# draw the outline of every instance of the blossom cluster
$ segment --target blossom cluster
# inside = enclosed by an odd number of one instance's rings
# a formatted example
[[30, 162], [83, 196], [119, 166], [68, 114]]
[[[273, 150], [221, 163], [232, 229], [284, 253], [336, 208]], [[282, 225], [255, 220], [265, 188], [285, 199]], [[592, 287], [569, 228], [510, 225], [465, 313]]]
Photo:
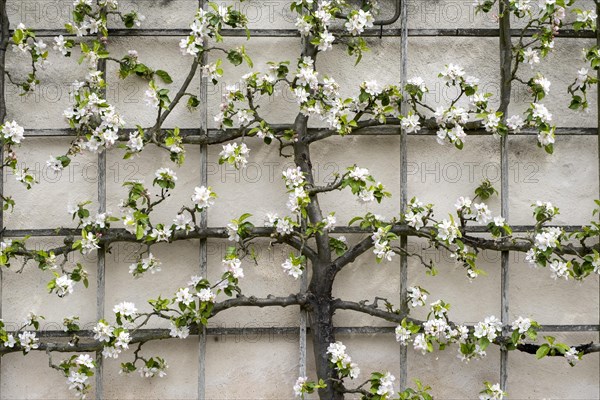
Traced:
[[371, 374], [371, 392], [376, 394], [380, 400], [386, 400], [390, 399], [394, 396], [395, 392], [394, 387], [395, 376], [388, 372], [384, 373], [380, 373], [376, 372]]
[[288, 209], [294, 214], [303, 214], [307, 205], [310, 203], [310, 198], [308, 193], [305, 189], [307, 183], [304, 172], [302, 171], [300, 167], [291, 167], [282, 172], [282, 176], [289, 194], [289, 198], [287, 204]]
[[[20, 348], [25, 355], [31, 351], [39, 348], [39, 339], [34, 331], [23, 330], [15, 334], [6, 332], [4, 321], [0, 318], [0, 343], [7, 348]], [[37, 329], [37, 320], [31, 321], [29, 316], [29, 320], [24, 323], [24, 327], [31, 325]]]
[[391, 246], [391, 242], [398, 239], [397, 235], [389, 231], [393, 226], [389, 225], [387, 226], [378, 228], [376, 232], [371, 236], [374, 246], [373, 253], [375, 254], [377, 262], [381, 262], [383, 260], [391, 261], [393, 256], [395, 256], [395, 253]]
[[248, 19], [241, 13], [230, 6], [218, 5], [214, 3], [210, 3], [211, 10], [208, 11], [202, 8], [198, 9], [194, 19], [190, 26], [191, 31], [188, 36], [180, 41], [179, 46], [183, 55], [190, 55], [196, 57], [205, 51], [206, 41], [211, 38], [216, 38], [217, 42], [222, 39], [219, 33], [223, 26], [228, 26], [234, 28], [245, 27]]
[[[179, 288], [172, 299], [164, 299], [160, 298], [150, 301], [155, 313], [172, 314], [170, 318], [170, 336], [182, 339], [188, 338], [190, 331], [190, 326], [199, 323], [206, 325], [209, 319], [212, 315], [212, 310], [218, 294], [222, 292], [229, 296], [235, 291], [239, 291], [238, 286], [238, 278], [243, 278], [243, 271], [240, 260], [233, 256], [228, 256], [223, 262], [225, 272], [218, 283], [213, 285], [206, 279], [200, 276], [192, 276], [186, 287]], [[172, 304], [174, 308], [168, 306]]]
[[[106, 148], [113, 147], [119, 138], [119, 130], [124, 126], [125, 122], [114, 106], [109, 104], [102, 94], [102, 89], [105, 85], [102, 72], [97, 70], [97, 64], [99, 57], [96, 52], [101, 51], [99, 45], [93, 48], [87, 48], [85, 55], [89, 62], [89, 71], [84, 81], [76, 81], [72, 84], [71, 93], [75, 103], [65, 110], [63, 114], [70, 126], [78, 132], [80, 140], [73, 145], [73, 154], [84, 149], [94, 153], [100, 151], [101, 147]], [[60, 170], [69, 163], [62, 159], [60, 165], [56, 163], [56, 159], [52, 158], [48, 161], [48, 165]]]
[[153, 274], [161, 271], [161, 267], [162, 263], [151, 253], [148, 253], [148, 256], [144, 258], [140, 257], [140, 258], [136, 263], [132, 263], [129, 267], [129, 272], [134, 278], [138, 278], [147, 272]]
[[75, 355], [61, 362], [58, 368], [63, 371], [64, 374], [67, 378], [68, 389], [73, 391], [78, 398], [85, 399], [91, 390], [91, 385], [89, 381], [89, 378], [94, 375], [94, 371], [96, 367], [96, 361], [88, 354], [82, 354], [77, 356]]
[[385, 188], [381, 182], [376, 182], [375, 180], [367, 168], [363, 168], [356, 166], [348, 168], [342, 179], [340, 188], [350, 187], [352, 193], [358, 197], [358, 201], [362, 204], [366, 204], [371, 203], [376, 200], [379, 204], [384, 197], [390, 197], [391, 195]]
[[412, 286], [407, 289], [408, 301], [409, 306], [413, 307], [413, 308], [426, 305], [424, 304], [428, 296], [429, 292], [419, 286]]
[[305, 256], [295, 256], [294, 254], [290, 254], [290, 255], [282, 264], [282, 269], [295, 279], [298, 279], [303, 273], [305, 260]]
[[236, 169], [245, 168], [248, 162], [247, 158], [250, 150], [243, 141], [241, 144], [235, 143], [229, 143], [223, 146], [222, 150], [219, 154], [219, 164], [227, 163], [234, 166]]
[[481, 393], [480, 391], [479, 400], [503, 400], [506, 395], [502, 390], [499, 383], [492, 384], [488, 382], [484, 382], [486, 387]]
[[327, 353], [329, 356], [329, 360], [335, 367], [338, 371], [340, 378], [349, 377], [352, 379], [357, 379], [360, 373], [360, 370], [357, 364], [353, 362], [350, 356], [346, 352], [346, 346], [342, 342], [338, 341], [334, 343], [332, 343], [328, 346]]
[[24, 95], [33, 92], [40, 82], [37, 78], [37, 70], [46, 68], [49, 64], [48, 57], [47, 45], [42, 39], [37, 39], [33, 30], [27, 28], [23, 23], [19, 23], [13, 34], [11, 43], [13, 51], [17, 53], [26, 54], [31, 58], [32, 69], [24, 82], [14, 82], [9, 74], [9, 79], [19, 87]]
[[483, 124], [486, 130], [496, 136], [504, 135], [506, 128], [501, 121], [502, 113], [490, 110], [488, 101], [492, 94], [481, 92], [479, 89], [479, 79], [472, 76], [466, 76], [465, 70], [461, 67], [455, 64], [448, 64], [438, 75], [445, 83], [448, 87], [457, 87], [460, 91], [459, 98], [464, 94], [469, 96], [469, 108], [457, 107], [454, 100], [448, 109], [440, 105], [436, 109], [434, 115], [436, 122], [440, 128], [437, 133], [437, 139], [438, 143], [443, 144], [448, 141], [461, 150], [467, 135], [464, 129], [465, 125], [470, 119], [470, 114], [474, 114], [483, 119]]
[[413, 228], [418, 230], [425, 226], [428, 218], [432, 213], [432, 204], [424, 205], [418, 198], [414, 197], [409, 201], [407, 207], [407, 211], [405, 212], [403, 217], [407, 224]]
[[277, 235], [285, 236], [291, 234], [294, 228], [299, 225], [289, 217], [280, 218], [276, 213], [269, 213], [265, 216], [264, 225], [266, 227], [274, 227]]
[[[36, 181], [35, 177], [30, 173], [28, 168], [19, 168], [17, 156], [12, 147], [21, 144], [25, 137], [24, 133], [25, 131], [23, 127], [18, 124], [15, 120], [11, 121], [7, 120], [0, 124], [0, 142], [4, 147], [4, 165], [1, 167], [7, 166], [11, 168], [16, 180], [24, 185], [29, 190]], [[7, 196], [2, 195], [2, 200], [4, 203], [5, 209], [14, 206], [14, 200]]]
[[134, 26], [139, 27], [145, 19], [145, 16], [134, 11], [127, 13], [117, 12], [119, 5], [117, 0], [101, 0], [95, 3], [99, 7], [95, 10], [92, 8], [94, 4], [91, 0], [75, 0], [73, 3], [72, 17], [73, 15], [73, 23], [69, 23], [65, 25], [68, 32], [74, 34], [79, 37], [87, 35], [92, 35], [101, 34], [105, 37], [108, 36], [107, 21], [107, 16], [108, 12], [118, 15], [126, 27], [130, 28]]

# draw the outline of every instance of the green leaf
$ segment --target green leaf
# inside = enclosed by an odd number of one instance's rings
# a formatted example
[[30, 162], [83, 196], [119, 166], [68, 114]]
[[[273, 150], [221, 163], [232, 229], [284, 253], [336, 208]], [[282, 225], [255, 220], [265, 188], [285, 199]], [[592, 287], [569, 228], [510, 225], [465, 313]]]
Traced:
[[16, 29], [13, 35], [13, 42], [17, 44], [21, 43], [24, 37], [23, 31], [20, 29]]
[[235, 50], [230, 50], [227, 55], [227, 59], [235, 66], [237, 66], [241, 64], [243, 60], [243, 56], [242, 55], [239, 51]]
[[155, 73], [157, 75], [167, 84], [169, 84], [173, 82], [172, 78], [171, 77], [166, 71], [162, 70], [156, 70]]
[[200, 104], [200, 103], [199, 99], [195, 96], [190, 96], [188, 100], [187, 105], [190, 108], [195, 108], [199, 106]]
[[546, 345], [548, 344], [544, 344], [540, 346], [536, 352], [536, 358], [539, 359], [543, 358], [544, 357], [548, 354], [550, 350], [550, 346]]

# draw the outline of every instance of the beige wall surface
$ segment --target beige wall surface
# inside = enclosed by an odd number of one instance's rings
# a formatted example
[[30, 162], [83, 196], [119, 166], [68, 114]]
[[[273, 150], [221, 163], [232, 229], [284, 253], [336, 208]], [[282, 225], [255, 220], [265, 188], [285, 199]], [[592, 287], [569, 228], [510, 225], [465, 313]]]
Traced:
[[[545, 154], [530, 135], [509, 138], [510, 224], [533, 224], [530, 205], [537, 200], [550, 201], [561, 209], [557, 224], [588, 224], [599, 187], [597, 138], [557, 136], [554, 155]], [[299, 368], [298, 335], [243, 335], [208, 337], [206, 360], [206, 399], [291, 399]], [[67, 138], [27, 138], [19, 150], [21, 163], [35, 171], [40, 183], [27, 192], [8, 173], [4, 190], [14, 196], [18, 206], [4, 217], [7, 229], [73, 227], [66, 205], [97, 198], [97, 157], [89, 153], [79, 156], [61, 173], [54, 173], [44, 164], [50, 155], [58, 155], [70, 144]], [[490, 136], [469, 137], [463, 150], [438, 145], [432, 136], [410, 136], [407, 141], [408, 167], [408, 195], [436, 205], [436, 216], [448, 215], [457, 197], [470, 194], [484, 178], [500, 189], [500, 142]], [[335, 211], [340, 226], [369, 211], [392, 218], [400, 213], [400, 138], [393, 136], [332, 137], [311, 147], [317, 182], [324, 183], [353, 163], [366, 168], [389, 189], [393, 197], [373, 206], [360, 205], [348, 192], [323, 195], [320, 203], [325, 213]], [[286, 214], [286, 191], [279, 176], [292, 160], [280, 157], [278, 147], [247, 138], [251, 152], [248, 169], [240, 171], [218, 163], [220, 146], [209, 147], [207, 180], [219, 197], [208, 213], [208, 226], [223, 226], [246, 211], [253, 213], [252, 221], [258, 226], [267, 212]], [[599, 324], [599, 280], [596, 274], [582, 283], [552, 280], [548, 270], [530, 269], [522, 254], [510, 254], [510, 318], [529, 317], [543, 324]], [[410, 37], [408, 43], [408, 76], [423, 76], [431, 90], [426, 99], [430, 105], [447, 104], [449, 92], [436, 75], [447, 63], [458, 63], [497, 99], [499, 94], [498, 38]], [[133, 301], [141, 310], [149, 310], [146, 299], [170, 296], [199, 271], [198, 240], [155, 246], [153, 251], [163, 262], [163, 271], [134, 281], [127, 269], [140, 248], [131, 244], [115, 244], [106, 261], [106, 309], [123, 300]], [[461, 268], [443, 252], [425, 251], [436, 260], [440, 274], [431, 278], [417, 261], [409, 258], [408, 285], [420, 285], [431, 292], [429, 300], [443, 299], [451, 304], [450, 318], [456, 322], [475, 323], [490, 315], [500, 316], [500, 254], [486, 252], [480, 256], [479, 266], [488, 273], [470, 284]], [[536, 360], [534, 356], [510, 352], [508, 360], [508, 391], [510, 399], [599, 399], [600, 362], [598, 353], [586, 357], [572, 369], [563, 358]], [[164, 357], [169, 365], [167, 377], [151, 380], [118, 374], [119, 366], [131, 353], [105, 362], [104, 383], [106, 399], [191, 399], [197, 397], [198, 351], [197, 337], [149, 343], [143, 351]], [[80, 315], [83, 326], [91, 327], [95, 319], [96, 255], [79, 256], [90, 274], [90, 288], [77, 287], [75, 293], [64, 300], [46, 292], [47, 276], [33, 268], [4, 272], [2, 314], [4, 321], [20, 321], [29, 310], [45, 316], [47, 328], [72, 314]], [[492, 347], [484, 359], [465, 364], [457, 358], [456, 347], [424, 356], [408, 347], [408, 377], [431, 385], [436, 399], [475, 399], [485, 381], [498, 382], [501, 352]], [[86, 68], [51, 51], [51, 66], [40, 74], [41, 84], [36, 93], [22, 97], [15, 88], [7, 87], [8, 116], [29, 129], [68, 127], [61, 114], [69, 103], [69, 83], [84, 76]], [[356, 67], [341, 45], [319, 58], [318, 67], [322, 74], [332, 76], [341, 84], [343, 94], [355, 95], [360, 81], [374, 79], [383, 84], [399, 83], [401, 70], [400, 37], [367, 38], [371, 49]], [[582, 66], [580, 50], [594, 44], [589, 39], [557, 39], [556, 50], [540, 68], [553, 84], [546, 104], [561, 127], [597, 127], [596, 92], [590, 93], [590, 113], [581, 114], [568, 110], [566, 89]], [[45, 353], [11, 354], [2, 358], [0, 399], [60, 399], [72, 397], [61, 374], [48, 368]], [[399, 257], [388, 263], [376, 264], [370, 251], [340, 273], [334, 288], [334, 296], [356, 301], [384, 297], [398, 305], [400, 286]], [[471, 0], [409, 0], [408, 7], [409, 28], [496, 28], [492, 15], [475, 15]], [[168, 86], [174, 93], [186, 76], [191, 59], [180, 55], [177, 37], [112, 37], [107, 47], [118, 57], [135, 48], [141, 60], [155, 68], [167, 68], [175, 82]], [[301, 284], [282, 272], [280, 264], [288, 255], [288, 249], [270, 246], [266, 240], [258, 243], [259, 264], [244, 260], [243, 291], [250, 296], [283, 295], [296, 292]], [[107, 155], [107, 208], [118, 214], [118, 202], [124, 195], [123, 181], [139, 178], [150, 184], [158, 167], [173, 166], [165, 152], [149, 147], [139, 156], [123, 161], [123, 150], [113, 149]], [[370, 371], [389, 371], [400, 376], [400, 349], [392, 333], [371, 335], [340, 336], [367, 380]], [[122, 113], [128, 127], [152, 125], [155, 115], [144, 103], [145, 82], [134, 78], [119, 81], [114, 64], [109, 63], [107, 78], [109, 84], [108, 99]], [[35, 29], [60, 29], [69, 17], [72, 0], [7, 0], [12, 27], [21, 22]], [[138, 10], [147, 17], [142, 28], [187, 28], [196, 10], [196, 0], [120, 0], [124, 10]], [[213, 327], [297, 327], [301, 316], [297, 308], [239, 309], [222, 313], [208, 324]], [[188, 145], [186, 164], [176, 170], [179, 179], [170, 199], [156, 211], [154, 221], [169, 223], [200, 181], [200, 156], [198, 146]], [[225, 39], [225, 46], [245, 45], [258, 70], [264, 70], [268, 61], [297, 60], [301, 45], [298, 38]], [[220, 1], [248, 13], [251, 28], [294, 28], [288, 0], [252, 0], [244, 2]], [[266, 119], [274, 123], [292, 122], [298, 110], [294, 98], [281, 88], [273, 98], [260, 101]], [[208, 113], [211, 126], [226, 82], [235, 82], [249, 67], [225, 64], [224, 80], [208, 90]], [[212, 279], [221, 275], [221, 261], [228, 244], [226, 240], [208, 240], [208, 276]], [[167, 127], [198, 128], [200, 114], [180, 106], [166, 121]], [[338, 326], [393, 326], [388, 323], [350, 312], [339, 312], [334, 319]], [[583, 343], [600, 340], [598, 332], [556, 334], [566, 343]], [[511, 112], [523, 111], [528, 101], [526, 89], [515, 85]], [[28, 60], [10, 53], [7, 60], [10, 71], [26, 67]], [[30, 241], [41, 249], [60, 242], [59, 238], [37, 238]], [[495, 216], [500, 213], [500, 197], [488, 201]], [[309, 342], [308, 377], [315, 378]], [[381, 0], [384, 13], [391, 13], [391, 0]], [[198, 92], [200, 83], [197, 77], [188, 90]], [[422, 243], [410, 240], [410, 246], [420, 252]], [[426, 318], [427, 310], [415, 310], [415, 317]], [[361, 237], [346, 235], [352, 244]], [[149, 327], [167, 327], [162, 321]]]

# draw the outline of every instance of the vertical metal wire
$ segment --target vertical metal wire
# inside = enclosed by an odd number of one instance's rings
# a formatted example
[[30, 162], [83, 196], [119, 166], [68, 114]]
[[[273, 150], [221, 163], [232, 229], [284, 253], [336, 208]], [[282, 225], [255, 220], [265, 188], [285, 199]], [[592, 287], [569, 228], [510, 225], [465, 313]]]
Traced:
[[[600, 199], [600, 85], [597, 85], [597, 106], [596, 110], [597, 114], [597, 146], [598, 168], [598, 178], [599, 182], [598, 193], [598, 199]], [[596, 19], [596, 44], [597, 48], [600, 48], [600, 20]], [[596, 14], [600, 13], [600, 2], [596, 0]], [[600, 81], [600, 69], [598, 69], [596, 75], [599, 83]], [[598, 313], [599, 321], [600, 319], [600, 309]], [[600, 285], [598, 288], [599, 296], [600, 294]], [[600, 341], [600, 331], [598, 338]], [[599, 217], [600, 220], [600, 214]]]
[[[299, 341], [299, 377], [307, 377], [307, 367], [306, 363], [307, 353], [307, 327], [308, 313], [300, 308]], [[301, 277], [301, 292], [305, 293], [308, 287], [308, 278], [307, 273], [303, 273]], [[305, 14], [304, 8], [300, 14]], [[304, 38], [300, 40], [303, 42]]]
[[[299, 340], [299, 376], [303, 377], [307, 376], [306, 360], [307, 356], [307, 312], [301, 309], [300, 312]], [[301, 282], [301, 293], [306, 292], [308, 284], [307, 274], [306, 273], [302, 275]]]
[[[597, 85], [597, 135], [598, 139], [597, 143], [598, 159], [598, 172], [599, 186], [600, 184], [600, 87]], [[596, 46], [600, 49], [600, 20], [596, 18]], [[596, 13], [600, 13], [600, 2], [596, 1]], [[597, 71], [597, 78], [600, 83], [600, 68]], [[600, 185], [599, 187], [598, 197], [600, 200]], [[599, 289], [600, 292], [600, 286]]]
[[[499, 43], [501, 70], [501, 102], [500, 109], [503, 113], [505, 119], [507, 114], [511, 96], [512, 62], [512, 46], [510, 28], [510, 21], [509, 0], [501, 0], [499, 5], [500, 9]], [[501, 174], [501, 214], [509, 223], [509, 192], [508, 143], [508, 137], [504, 136], [501, 140], [500, 148]], [[508, 332], [507, 327], [509, 315], [509, 251], [502, 251], [501, 256], [501, 319], [503, 326], [503, 333], [505, 336]], [[501, 348], [500, 363], [500, 384], [503, 391], [507, 391], [508, 367], [508, 352], [505, 348]]]
[[[99, 320], [105, 318], [105, 273], [106, 261], [105, 263], [106, 250], [104, 245], [100, 245], [100, 247], [97, 251], [97, 272], [96, 307], [96, 319]], [[98, 155], [97, 162], [97, 193], [99, 213], [106, 213], [106, 150], [102, 150]], [[104, 368], [102, 351], [96, 351], [96, 361], [97, 365], [95, 379], [96, 386], [95, 389], [95, 396], [97, 400], [104, 399], [103, 373]], [[98, 70], [102, 72], [103, 77], [107, 82], [106, 71], [106, 59], [101, 59], [98, 63]], [[106, 95], [106, 89], [102, 89], [102, 93], [105, 98]]]
[[[407, 82], [408, 64], [408, 26], [407, 5], [407, 1], [401, 1], [401, 71], [400, 82], [402, 89]], [[400, 208], [402, 213], [406, 209], [408, 188], [407, 167], [408, 163], [407, 156], [407, 132], [402, 128], [400, 138], [400, 187], [401, 191]], [[401, 312], [408, 312], [404, 303], [407, 296], [408, 272], [408, 262], [406, 254], [404, 252], [400, 257], [400, 296]], [[399, 379], [400, 389], [404, 390], [407, 385], [408, 358], [407, 353], [407, 346], [401, 346], [399, 355], [400, 369], [400, 375]], [[401, 249], [407, 250], [407, 237], [402, 235], [400, 243]], [[403, 101], [401, 113], [405, 113], [406, 105]]]
[[[97, 277], [96, 320], [104, 319], [105, 297], [105, 248], [103, 244], [98, 250], [97, 269]], [[98, 192], [99, 212], [106, 212], [106, 151], [102, 151], [98, 156]], [[96, 399], [103, 399], [103, 360], [102, 351], [96, 351], [96, 358], [97, 365], [96, 374]]]
[[[8, 41], [9, 28], [8, 24], [9, 24], [6, 7], [6, 0], [0, 0], [0, 85], [0, 124], [4, 123], [6, 115], [5, 84], [5, 58]], [[4, 148], [3, 144], [0, 148], [0, 196], [4, 196], [4, 168], [2, 166], [4, 162]], [[0, 204], [0, 241], [3, 241], [4, 225], [4, 221], [3, 204]], [[2, 270], [0, 267], [0, 320], [2, 317], [2, 310], [3, 306], [2, 301], [2, 293], [3, 281]], [[0, 400], [2, 397], [2, 358], [0, 355]], [[4, 203], [1, 199], [0, 203]]]
[[[206, 395], [206, 327], [201, 325], [198, 337], [198, 348], [199, 352], [198, 361], [198, 379], [197, 396], [199, 400], [204, 400]], [[208, 80], [200, 72], [200, 90], [199, 95], [200, 109], [200, 119], [199, 123], [202, 134], [207, 136], [208, 132], [208, 121], [207, 117], [208, 113], [208, 99], [207, 90]], [[208, 177], [207, 173], [208, 163], [208, 145], [203, 143], [200, 147], [200, 184], [203, 186], [208, 186]], [[199, 264], [201, 276], [207, 277], [207, 239], [200, 239], [199, 248]], [[200, 228], [207, 228], [207, 210], [200, 215]], [[206, 65], [207, 61], [207, 54], [203, 53], [201, 60], [200, 67]], [[203, 8], [205, 4], [205, 0], [199, 0], [198, 4], [199, 8]]]

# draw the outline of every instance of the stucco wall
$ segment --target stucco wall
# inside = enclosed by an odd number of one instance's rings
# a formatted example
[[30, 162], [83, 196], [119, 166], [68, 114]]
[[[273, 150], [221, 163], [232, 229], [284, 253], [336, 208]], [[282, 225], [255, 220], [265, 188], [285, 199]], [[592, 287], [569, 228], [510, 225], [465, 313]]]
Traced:
[[[551, 202], [561, 208], [558, 224], [582, 224], [590, 221], [593, 199], [598, 197], [598, 158], [596, 137], [558, 137], [552, 157], [536, 147], [534, 137], [510, 137], [510, 223], [532, 224], [530, 204], [539, 199]], [[298, 336], [244, 336], [208, 337], [206, 368], [206, 394], [208, 399], [291, 399], [291, 388], [298, 374]], [[27, 193], [8, 173], [4, 189], [15, 197], [17, 208], [5, 216], [7, 229], [72, 227], [66, 205], [96, 198], [97, 164], [95, 155], [81, 155], [58, 176], [44, 165], [50, 154], [57, 155], [69, 145], [66, 138], [29, 138], [20, 149], [22, 163], [37, 172], [40, 183]], [[408, 140], [408, 194], [435, 204], [437, 216], [451, 212], [456, 197], [469, 194], [486, 177], [500, 189], [499, 141], [491, 137], [469, 137], [463, 151], [437, 144], [434, 137], [411, 136]], [[219, 146], [209, 149], [208, 182], [220, 197], [209, 213], [209, 226], [221, 226], [244, 212], [251, 212], [259, 225], [265, 212], [285, 213], [286, 194], [279, 173], [292, 161], [280, 158], [277, 147], [247, 139], [252, 156], [245, 172], [218, 165]], [[316, 177], [321, 183], [354, 163], [369, 169], [394, 195], [373, 208], [359, 205], [349, 193], [326, 195], [321, 202], [324, 212], [335, 211], [339, 224], [345, 224], [354, 216], [370, 211], [390, 217], [399, 213], [400, 145], [399, 137], [335, 137], [312, 146]], [[530, 317], [543, 324], [599, 324], [599, 284], [597, 275], [581, 283], [551, 280], [548, 270], [530, 270], [520, 254], [511, 254], [510, 315]], [[482, 85], [497, 96], [499, 92], [498, 38], [410, 37], [408, 48], [409, 77], [420, 74], [432, 89], [426, 100], [431, 104], [446, 102], [447, 90], [436, 77], [445, 64], [455, 62], [482, 80]], [[163, 262], [163, 272], [134, 281], [126, 270], [138, 247], [130, 244], [115, 245], [107, 258], [106, 310], [122, 300], [134, 301], [140, 309], [148, 309], [146, 299], [171, 295], [199, 270], [197, 240], [157, 247], [154, 252]], [[451, 319], [471, 324], [490, 314], [500, 315], [500, 255], [486, 252], [479, 263], [488, 274], [471, 283], [446, 255], [438, 253], [440, 275], [430, 278], [416, 262], [410, 261], [408, 284], [423, 286], [431, 292], [430, 300], [443, 299], [452, 304]], [[533, 356], [510, 352], [508, 390], [510, 398], [597, 399], [600, 373], [598, 354], [587, 356], [573, 369], [562, 359], [536, 361]], [[147, 344], [146, 352], [166, 357], [170, 367], [166, 378], [150, 380], [118, 374], [120, 360], [105, 361], [105, 393], [107, 398], [195, 398], [197, 391], [198, 352], [197, 337]], [[46, 316], [46, 324], [61, 322], [63, 317], [77, 313], [88, 327], [95, 321], [95, 256], [83, 258], [92, 284], [63, 300], [46, 293], [47, 276], [30, 267], [20, 274], [5, 271], [3, 285], [3, 320], [19, 322], [29, 310]], [[417, 378], [432, 386], [436, 398], [474, 398], [485, 381], [498, 381], [500, 351], [490, 348], [487, 358], [463, 365], [453, 349], [423, 356], [409, 348], [409, 379]], [[15, 88], [8, 87], [8, 116], [30, 129], [67, 127], [61, 113], [69, 104], [68, 89], [71, 82], [86, 72], [72, 60], [63, 60], [54, 51], [50, 57], [51, 67], [40, 73], [41, 87], [32, 96], [20, 97]], [[400, 38], [368, 38], [371, 50], [356, 67], [341, 46], [322, 56], [317, 64], [322, 74], [334, 75], [346, 94], [353, 94], [360, 80], [376, 79], [383, 84], [400, 81]], [[31, 398], [53, 399], [70, 397], [62, 375], [48, 368], [45, 353], [28, 355], [12, 354], [2, 358], [0, 397], [4, 399]], [[545, 102], [561, 126], [596, 127], [596, 92], [590, 94], [592, 112], [582, 115], [567, 110], [566, 89], [583, 63], [579, 61], [581, 49], [594, 43], [583, 39], [558, 39], [555, 52], [541, 69], [552, 82], [551, 95]], [[335, 285], [335, 295], [353, 300], [371, 299], [376, 295], [398, 302], [399, 261], [377, 265], [368, 253], [342, 272]], [[475, 16], [470, 1], [409, 1], [410, 28], [496, 27], [490, 16]], [[178, 38], [110, 38], [109, 49], [119, 55], [136, 48], [143, 63], [168, 70], [174, 79], [171, 90], [175, 92], [187, 72], [190, 60], [179, 55]], [[286, 295], [297, 290], [300, 284], [282, 273], [280, 265], [288, 253], [282, 248], [271, 249], [265, 241], [259, 247], [260, 264], [244, 263], [246, 276], [241, 285], [248, 295]], [[124, 195], [123, 181], [137, 177], [151, 183], [155, 169], [170, 164], [166, 153], [148, 147], [139, 157], [123, 161], [121, 149], [108, 153], [107, 192], [109, 210], [117, 211], [117, 203]], [[399, 346], [391, 335], [340, 336], [362, 371], [385, 370], [399, 374]], [[145, 82], [134, 79], [119, 82], [113, 65], [108, 64], [109, 101], [117, 106], [129, 126], [153, 124], [155, 116], [144, 103]], [[125, 9], [137, 9], [147, 17], [144, 27], [187, 28], [196, 9], [196, 0], [119, 1]], [[62, 28], [72, 1], [9, 0], [8, 7], [13, 26], [20, 22], [35, 28]], [[230, 310], [211, 321], [211, 326], [236, 327], [298, 326], [298, 309], [251, 309]], [[156, 213], [155, 221], [169, 223], [199, 181], [199, 149], [188, 145], [186, 165], [176, 170], [179, 180], [173, 195]], [[269, 61], [295, 60], [300, 50], [297, 38], [257, 38], [250, 41], [226, 38], [226, 44], [244, 43], [259, 70]], [[240, 3], [255, 28], [293, 28], [288, 1], [252, 1]], [[274, 99], [261, 102], [269, 122], [290, 122], [298, 110], [290, 93], [277, 93]], [[226, 241], [209, 240], [209, 278], [221, 275], [220, 261], [227, 247]], [[198, 127], [199, 113], [180, 108], [168, 118], [166, 126]], [[335, 315], [338, 326], [386, 325], [380, 321], [346, 312]], [[598, 333], [557, 334], [570, 344], [599, 340]], [[209, 116], [217, 111], [224, 83], [209, 89]], [[528, 98], [523, 88], [514, 88], [513, 111], [523, 110]], [[225, 81], [232, 82], [248, 70], [225, 64]], [[8, 60], [11, 71], [25, 66], [27, 61], [10, 53]], [[55, 238], [31, 240], [44, 249], [60, 240]], [[494, 214], [500, 213], [499, 197], [489, 201]], [[189, 91], [199, 92], [198, 80]], [[416, 311], [416, 317], [425, 317], [426, 312]]]

